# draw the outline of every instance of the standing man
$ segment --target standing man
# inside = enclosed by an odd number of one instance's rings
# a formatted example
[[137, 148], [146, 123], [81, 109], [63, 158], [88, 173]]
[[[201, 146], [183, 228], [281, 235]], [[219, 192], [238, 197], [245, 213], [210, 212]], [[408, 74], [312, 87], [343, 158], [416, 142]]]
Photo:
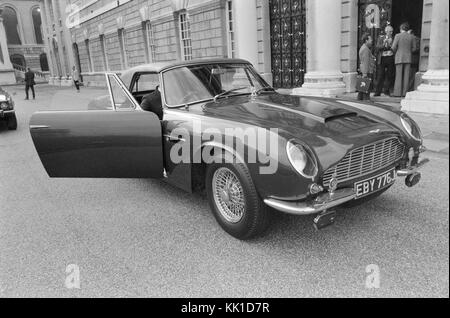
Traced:
[[75, 66], [73, 66], [72, 73], [72, 77], [73, 81], [78, 93], [80, 93], [80, 75], [78, 71]]
[[403, 23], [400, 28], [400, 33], [395, 36], [393, 45], [392, 49], [395, 53], [396, 75], [394, 91], [394, 97], [405, 97], [409, 89], [411, 68], [412, 58], [412, 54], [416, 49], [416, 42], [414, 36], [409, 33], [408, 32], [410, 28], [408, 23]]
[[421, 40], [420, 39], [415, 33], [413, 29], [410, 29], [408, 32], [414, 37], [416, 44], [416, 50], [412, 52], [412, 57], [411, 70], [410, 79], [409, 90], [412, 91], [415, 89], [415, 76], [419, 69], [420, 57], [420, 44]]
[[388, 25], [385, 29], [385, 35], [381, 35], [378, 39], [376, 47], [377, 51], [378, 73], [377, 82], [377, 86], [375, 96], [380, 96], [384, 85], [383, 93], [388, 96], [390, 96], [390, 89], [394, 79], [395, 73], [395, 60], [394, 53], [392, 49], [393, 41], [393, 34], [394, 30], [392, 26]]
[[34, 71], [33, 73], [29, 67], [28, 70], [25, 74], [25, 86], [26, 96], [25, 100], [29, 100], [29, 89], [31, 88], [32, 93], [33, 95], [33, 99], [35, 99], [35, 92], [34, 88], [35, 82], [35, 76]]
[[[373, 74], [375, 70], [375, 58], [372, 53], [370, 48], [371, 48], [373, 44], [373, 40], [370, 34], [365, 34], [362, 39], [363, 43], [361, 47], [359, 52], [360, 62], [360, 70], [362, 74], [363, 78], [368, 78], [373, 79]], [[358, 100], [370, 100], [370, 88], [368, 93], [358, 92]]]

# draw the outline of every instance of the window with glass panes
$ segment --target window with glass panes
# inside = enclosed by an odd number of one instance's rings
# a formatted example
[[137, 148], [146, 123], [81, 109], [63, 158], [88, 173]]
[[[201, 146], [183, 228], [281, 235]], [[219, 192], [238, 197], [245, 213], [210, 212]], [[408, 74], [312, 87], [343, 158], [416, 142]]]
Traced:
[[145, 26], [145, 33], [146, 37], [147, 49], [148, 59], [150, 63], [152, 63], [156, 61], [156, 52], [155, 48], [154, 35], [152, 25], [150, 21], [146, 21]]
[[181, 53], [183, 60], [191, 60], [192, 58], [192, 46], [191, 37], [190, 24], [188, 16], [186, 12], [182, 12], [179, 16], [180, 29]]
[[230, 58], [234, 58], [236, 54], [235, 53], [235, 47], [234, 28], [234, 24], [233, 5], [232, 0], [228, 0], [226, 8], [227, 12], [227, 30], [228, 50], [228, 57]]

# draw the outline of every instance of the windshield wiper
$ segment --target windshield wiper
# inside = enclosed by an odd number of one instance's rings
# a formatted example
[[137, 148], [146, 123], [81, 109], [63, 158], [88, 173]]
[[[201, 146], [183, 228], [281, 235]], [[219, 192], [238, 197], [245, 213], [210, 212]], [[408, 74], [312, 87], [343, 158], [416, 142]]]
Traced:
[[270, 87], [264, 87], [262, 88], [257, 91], [256, 90], [256, 95], [258, 95], [263, 92], [276, 92], [276, 90], [274, 88]]
[[233, 92], [238, 91], [243, 89], [247, 89], [249, 87], [239, 87], [241, 88], [237, 88], [226, 91], [219, 94], [214, 97], [214, 102], [216, 102], [218, 98], [220, 98]]

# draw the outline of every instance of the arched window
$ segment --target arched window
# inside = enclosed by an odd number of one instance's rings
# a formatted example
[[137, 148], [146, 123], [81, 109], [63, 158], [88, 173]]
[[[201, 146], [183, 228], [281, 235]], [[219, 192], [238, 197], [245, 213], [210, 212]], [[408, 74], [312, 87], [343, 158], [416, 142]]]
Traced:
[[17, 15], [15, 10], [9, 6], [5, 6], [3, 9], [3, 14], [2, 14], [4, 26], [6, 31], [7, 39], [7, 43], [10, 44], [14, 45], [18, 45], [22, 44], [21, 42], [19, 30], [19, 23]]
[[11, 63], [14, 64], [21, 66], [24, 68], [26, 67], [26, 62], [24, 56], [20, 54], [12, 54], [10, 57]]
[[39, 7], [35, 7], [32, 11], [32, 15], [34, 30], [36, 42], [38, 44], [43, 44], [42, 28], [42, 24], [40, 8]]
[[40, 63], [41, 69], [44, 73], [45, 72], [49, 71], [49, 67], [46, 53], [41, 53], [40, 56]]

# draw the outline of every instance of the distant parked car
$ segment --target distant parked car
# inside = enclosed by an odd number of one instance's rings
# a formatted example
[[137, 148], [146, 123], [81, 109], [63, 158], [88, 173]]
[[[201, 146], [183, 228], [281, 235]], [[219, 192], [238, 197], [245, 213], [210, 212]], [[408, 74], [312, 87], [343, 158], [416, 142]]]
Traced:
[[0, 86], [0, 120], [5, 121], [7, 122], [7, 126], [9, 130], [16, 130], [17, 128], [17, 121], [14, 108], [14, 102], [12, 99], [11, 95], [7, 92]]

